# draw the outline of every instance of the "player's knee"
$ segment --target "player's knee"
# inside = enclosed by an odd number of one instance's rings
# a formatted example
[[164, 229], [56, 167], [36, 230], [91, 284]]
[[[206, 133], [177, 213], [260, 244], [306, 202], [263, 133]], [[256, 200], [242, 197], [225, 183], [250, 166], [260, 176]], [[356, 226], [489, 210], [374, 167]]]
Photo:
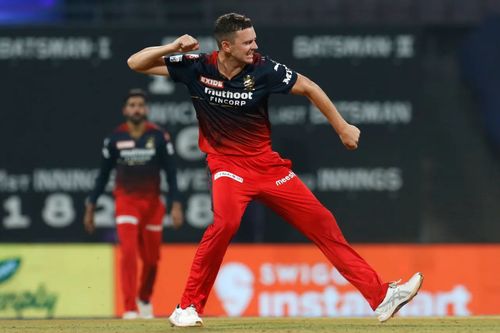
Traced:
[[149, 269], [157, 269], [158, 264], [159, 260], [159, 257], [153, 257], [151, 258], [143, 259], [143, 265], [147, 267]]
[[239, 228], [240, 222], [240, 220], [234, 219], [227, 219], [219, 222], [217, 225], [218, 230], [225, 235], [231, 236], [235, 234]]
[[317, 209], [314, 213], [310, 215], [314, 220], [319, 222], [320, 223], [325, 223], [329, 224], [333, 222], [334, 223], [336, 224], [336, 221], [332, 213], [327, 209], [323, 207], [322, 209]]
[[148, 265], [149, 266], [156, 266], [158, 263], [160, 259], [160, 255], [159, 252], [154, 252], [156, 253], [150, 253], [142, 258], [143, 259], [143, 263]]
[[131, 244], [123, 243], [121, 244], [120, 245], [120, 249], [122, 256], [122, 257], [127, 258], [136, 258], [136, 257], [138, 253], [138, 249], [136, 245], [135, 244]]
[[315, 231], [321, 235], [325, 236], [328, 234], [332, 234], [336, 235], [340, 233], [340, 230], [337, 223], [335, 218], [331, 212], [325, 208], [326, 209], [319, 210], [309, 218], [313, 221], [312, 225], [315, 227], [311, 230], [314, 232]]
[[240, 221], [230, 221], [227, 223], [225, 223], [224, 230], [225, 233], [228, 234], [233, 235], [238, 231], [240, 223], [238, 222]]

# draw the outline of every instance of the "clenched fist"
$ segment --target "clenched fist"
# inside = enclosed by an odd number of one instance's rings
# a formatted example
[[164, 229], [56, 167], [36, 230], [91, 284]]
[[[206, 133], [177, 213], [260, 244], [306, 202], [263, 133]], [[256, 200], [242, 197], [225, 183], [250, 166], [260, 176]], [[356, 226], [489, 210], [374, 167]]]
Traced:
[[176, 39], [176, 40], [172, 43], [178, 47], [177, 51], [183, 53], [198, 50], [199, 48], [199, 44], [197, 40], [193, 37], [187, 34], [184, 35]]
[[360, 135], [360, 130], [355, 126], [348, 124], [338, 133], [342, 142], [347, 149], [352, 150], [356, 149], [358, 146], [359, 139]]

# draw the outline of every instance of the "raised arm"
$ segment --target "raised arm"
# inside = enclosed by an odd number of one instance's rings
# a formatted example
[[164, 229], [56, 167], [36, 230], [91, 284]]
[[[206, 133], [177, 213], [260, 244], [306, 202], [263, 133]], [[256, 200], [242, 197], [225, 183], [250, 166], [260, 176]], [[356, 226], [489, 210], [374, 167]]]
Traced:
[[130, 56], [127, 63], [130, 68], [135, 71], [146, 74], [169, 76], [168, 70], [162, 57], [177, 53], [181, 53], [194, 51], [199, 49], [198, 41], [193, 37], [187, 34], [178, 38], [174, 41], [166, 45], [158, 46], [148, 47]]
[[347, 149], [352, 150], [357, 148], [360, 134], [360, 130], [356, 127], [346, 122], [337, 110], [334, 104], [322, 89], [318, 85], [308, 78], [300, 74], [298, 74], [297, 80], [294, 86], [292, 87], [291, 92], [293, 94], [306, 96], [323, 114], [339, 136], [342, 142]]

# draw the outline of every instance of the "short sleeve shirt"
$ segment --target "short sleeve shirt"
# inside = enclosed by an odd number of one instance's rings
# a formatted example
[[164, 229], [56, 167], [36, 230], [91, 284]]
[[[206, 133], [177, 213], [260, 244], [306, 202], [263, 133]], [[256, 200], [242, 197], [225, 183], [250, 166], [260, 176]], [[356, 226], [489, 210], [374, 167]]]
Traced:
[[127, 124], [123, 123], [109, 136], [105, 139], [103, 150], [103, 157], [113, 159], [116, 170], [116, 174], [115, 187], [114, 191], [115, 195], [124, 194], [133, 194], [145, 196], [158, 196], [160, 192], [160, 171], [164, 166], [165, 162], [163, 156], [173, 154], [173, 147], [170, 141], [170, 135], [152, 123], [147, 123], [145, 133], [139, 138], [135, 139], [130, 136]]
[[286, 66], [260, 54], [255, 54], [253, 63], [246, 65], [242, 71], [230, 80], [220, 74], [217, 68], [217, 50], [210, 54], [186, 54], [169, 56], [164, 58], [167, 67], [171, 77], [174, 81], [184, 83], [189, 90], [199, 123], [199, 146], [202, 151], [208, 154], [247, 156], [257, 155], [271, 150], [271, 129], [268, 112], [268, 99], [270, 94], [277, 93], [287, 94], [297, 81], [297, 73]]

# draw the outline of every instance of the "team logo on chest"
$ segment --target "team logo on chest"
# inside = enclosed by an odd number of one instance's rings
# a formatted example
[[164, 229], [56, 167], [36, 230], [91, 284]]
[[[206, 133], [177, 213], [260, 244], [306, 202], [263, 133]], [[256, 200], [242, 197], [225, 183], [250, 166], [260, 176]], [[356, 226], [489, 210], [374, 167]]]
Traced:
[[251, 91], [255, 90], [255, 80], [252, 76], [248, 75], [246, 75], [243, 80], [243, 84], [244, 86], [246, 91]]
[[151, 149], [155, 147], [154, 140], [154, 136], [153, 138], [152, 136], [148, 138], [146, 143], [145, 146], [147, 149]]
[[214, 88], [223, 89], [224, 87], [224, 85], [223, 81], [218, 80], [210, 78], [208, 78], [204, 76], [200, 76], [200, 81], [203, 85]]

